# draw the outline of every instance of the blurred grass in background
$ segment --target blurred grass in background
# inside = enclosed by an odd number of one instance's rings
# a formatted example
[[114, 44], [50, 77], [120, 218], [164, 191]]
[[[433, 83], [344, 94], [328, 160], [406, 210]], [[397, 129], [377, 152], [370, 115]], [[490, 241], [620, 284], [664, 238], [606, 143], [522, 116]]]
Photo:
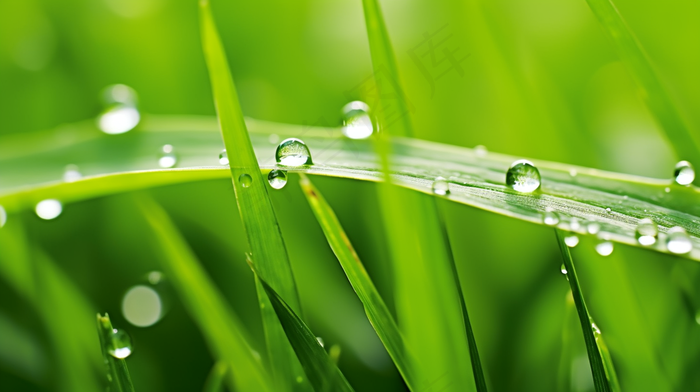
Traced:
[[[666, 179], [677, 159], [639, 97], [635, 85], [585, 1], [410, 1], [388, 0], [381, 2], [405, 86], [418, 138], [468, 147], [483, 145], [493, 151]], [[102, 109], [99, 93], [108, 84], [123, 83], [137, 90], [142, 113], [214, 115], [214, 107], [201, 48], [195, 0], [1, 1], [0, 6], [0, 134], [22, 133], [95, 117]], [[557, 391], [568, 287], [558, 270], [561, 259], [550, 229], [441, 200], [482, 360], [493, 391]], [[359, 97], [359, 89], [372, 74], [361, 1], [337, 1], [216, 1], [213, 6], [246, 117], [289, 123], [332, 126], [340, 124], [340, 107]], [[88, 298], [95, 313], [109, 311], [114, 325], [130, 330], [136, 350], [128, 360], [136, 391], [200, 390], [213, 363], [201, 335], [173, 295], [164, 319], [145, 329], [130, 325], [120, 312], [123, 294], [159, 268], [156, 252], [144, 234], [149, 231], [126, 194], [68, 205], [59, 220], [42, 222], [31, 212], [22, 213], [31, 246], [41, 247]], [[700, 299], [694, 262], [619, 245], [608, 259], [594, 253], [592, 239], [584, 237], [573, 253], [591, 311], [605, 335], [625, 391], [646, 391], [650, 384], [681, 391], [700, 389], [700, 376], [687, 371], [686, 365], [699, 362], [700, 329], [694, 319]], [[271, 193], [291, 260], [310, 327], [330, 345], [341, 346], [340, 367], [357, 391], [399, 391], [406, 390], [324, 238], [298, 186], [295, 175], [285, 189]], [[196, 254], [263, 350], [263, 337], [252, 274], [244, 261], [245, 238], [228, 179], [157, 188], [152, 195], [166, 208]], [[700, 3], [685, 0], [661, 3], [619, 0], [615, 3], [648, 53], [695, 138], [700, 137], [700, 54]], [[53, 391], [58, 358], [47, 343], [46, 331], [27, 299], [8, 285], [0, 284], [0, 384], [3, 390]], [[391, 302], [390, 266], [373, 184], [343, 179], [313, 178], [339, 218], [381, 293]], [[572, 391], [592, 391], [583, 341], [576, 329], [570, 385]], [[431, 54], [443, 59], [447, 49], [461, 62], [450, 68], [448, 60], [434, 65]]]

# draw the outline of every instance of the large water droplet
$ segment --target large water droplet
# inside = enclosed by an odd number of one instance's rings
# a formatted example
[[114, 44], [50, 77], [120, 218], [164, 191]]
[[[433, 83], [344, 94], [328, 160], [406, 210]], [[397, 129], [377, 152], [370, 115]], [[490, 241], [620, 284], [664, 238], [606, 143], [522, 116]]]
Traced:
[[174, 167], [177, 163], [177, 157], [173, 150], [173, 145], [167, 144], [162, 147], [161, 152], [159, 159], [159, 166], [163, 168], [170, 168]]
[[687, 161], [681, 161], [676, 164], [674, 171], [674, 179], [677, 184], [682, 185], [689, 185], [694, 181], [695, 175], [694, 169], [691, 163]]
[[658, 228], [654, 221], [648, 218], [643, 218], [639, 223], [636, 228], [635, 233], [636, 238], [639, 244], [645, 246], [649, 246], [654, 244], [657, 240], [658, 232]]
[[137, 126], [140, 120], [140, 114], [136, 107], [120, 104], [115, 104], [110, 107], [99, 116], [98, 122], [98, 126], [104, 133], [111, 134], [120, 134], [128, 132]]
[[306, 145], [302, 140], [294, 138], [290, 138], [283, 141], [278, 145], [275, 156], [276, 158], [276, 162], [280, 165], [294, 167], [313, 163], [311, 157], [310, 151]]
[[129, 356], [132, 352], [132, 344], [130, 336], [123, 330], [113, 329], [113, 332], [110, 337], [110, 341], [107, 342], [108, 346], [108, 350], [109, 354], [118, 359], [123, 359]]
[[247, 188], [251, 186], [252, 182], [252, 177], [249, 175], [244, 173], [239, 176], [239, 183], [243, 186], [241, 187]]
[[122, 312], [126, 320], [132, 324], [139, 327], [148, 327], [160, 320], [163, 312], [163, 304], [160, 295], [154, 288], [144, 285], [136, 285], [127, 291], [122, 300]]
[[58, 200], [52, 199], [41, 200], [36, 206], [35, 209], [36, 214], [42, 219], [47, 220], [51, 220], [57, 218], [61, 214], [62, 210], [62, 204]]
[[519, 192], [528, 193], [534, 192], [536, 190], [540, 187], [541, 179], [539, 171], [530, 161], [524, 160], [517, 160], [511, 165], [506, 174], [506, 184], [511, 188]]
[[596, 245], [595, 249], [598, 254], [602, 256], [608, 256], [613, 252], [614, 248], [613, 243], [609, 241], [601, 241]]
[[224, 149], [220, 152], [219, 157], [219, 163], [222, 165], [229, 165], [229, 160], [226, 149]]
[[556, 226], [559, 222], [559, 217], [557, 213], [552, 211], [546, 211], [543, 215], [543, 223], [548, 226]]
[[369, 114], [369, 107], [366, 103], [359, 101], [353, 101], [342, 107], [343, 121], [342, 133], [347, 137], [353, 139], [366, 139], [372, 135], [374, 127]]
[[7, 220], [7, 214], [5, 209], [0, 205], [0, 228], [1, 228], [6, 224]]
[[64, 169], [63, 180], [66, 182], [73, 182], [78, 180], [82, 178], [82, 174], [81, 174], [77, 165], [76, 165], [71, 164], [66, 166], [65, 171]]
[[693, 246], [689, 236], [683, 228], [677, 226], [672, 228], [667, 232], [667, 236], [666, 245], [669, 252], [676, 254], [686, 254], [691, 251]]
[[269, 183], [272, 188], [276, 189], [280, 189], [284, 187], [287, 183], [287, 173], [283, 170], [274, 169], [269, 172], [267, 179]]
[[437, 177], [432, 184], [431, 188], [433, 193], [437, 195], [444, 195], [442, 196], [449, 194], [450, 190], [449, 189], [449, 182], [443, 177]]
[[570, 235], [565, 237], [565, 243], [567, 246], [572, 248], [578, 245], [579, 241], [579, 237], [575, 235]]

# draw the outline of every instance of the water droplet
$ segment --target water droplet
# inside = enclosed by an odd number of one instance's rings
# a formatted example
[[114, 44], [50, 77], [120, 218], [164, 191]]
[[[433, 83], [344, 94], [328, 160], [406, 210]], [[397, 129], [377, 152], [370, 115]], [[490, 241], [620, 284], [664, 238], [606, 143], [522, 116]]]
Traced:
[[272, 188], [277, 189], [281, 189], [286, 185], [287, 181], [287, 173], [283, 170], [274, 169], [269, 172], [267, 179], [269, 183]]
[[601, 241], [596, 245], [595, 249], [598, 254], [602, 256], [608, 256], [613, 252], [614, 248], [613, 243], [609, 241]]
[[316, 337], [317, 342], [318, 342], [321, 347], [325, 347], [324, 340], [320, 337]]
[[611, 208], [607, 207], [609, 208], [606, 208], [606, 212], [609, 214], [613, 212], [612, 211]]
[[110, 85], [104, 88], [102, 92], [102, 100], [105, 105], [120, 104], [132, 106], [136, 106], [138, 100], [136, 91], [132, 88], [126, 85], [122, 84], [113, 84], [115, 85]]
[[160, 283], [163, 278], [163, 276], [162, 272], [158, 271], [153, 271], [148, 274], [147, 278], [148, 282], [152, 285], [156, 285]]
[[449, 194], [450, 190], [449, 189], [449, 182], [443, 177], [437, 177], [432, 184], [432, 192], [437, 195], [444, 195], [442, 196]]
[[518, 160], [511, 165], [506, 174], [506, 184], [513, 189], [519, 192], [528, 193], [534, 192], [536, 190], [540, 187], [541, 178], [538, 169], [530, 162], [526, 160]]
[[570, 227], [571, 230], [576, 232], [580, 230], [581, 229], [581, 225], [580, 222], [577, 217], [572, 217], [569, 223]]
[[123, 359], [129, 356], [132, 352], [132, 345], [130, 336], [123, 330], [113, 329], [113, 332], [110, 337], [110, 341], [108, 343], [108, 350], [109, 354], [118, 359]]
[[559, 222], [559, 217], [557, 213], [552, 211], [546, 211], [543, 216], [543, 221], [545, 225], [550, 226], [556, 226]]
[[268, 142], [273, 145], [274, 145], [278, 144], [280, 139], [279, 135], [275, 134], [270, 134], [268, 137]]
[[569, 274], [568, 273], [568, 272], [566, 268], [565, 264], [562, 263], [560, 267], [560, 272], [565, 275]]
[[122, 312], [126, 320], [133, 325], [140, 327], [147, 327], [154, 324], [160, 320], [163, 312], [163, 304], [159, 293], [151, 287], [144, 285], [136, 285], [128, 290], [125, 294], [122, 300]]
[[577, 175], [578, 174], [576, 169], [570, 169], [569, 171], [569, 175], [572, 177], [576, 177]]
[[482, 145], [478, 145], [474, 147], [474, 151], [475, 155], [479, 157], [483, 157], [487, 155], [488, 153], [488, 151], [486, 147]]
[[57, 218], [61, 214], [62, 210], [62, 204], [57, 200], [53, 199], [41, 200], [36, 206], [35, 209], [36, 214], [42, 219], [47, 220], [51, 220]]
[[596, 222], [591, 222], [587, 224], [587, 229], [588, 233], [593, 235], [597, 234], [600, 230], [600, 224], [599, 224]]
[[671, 191], [670, 187], [665, 187], [664, 190], [665, 193], [670, 193], [670, 189]]
[[591, 326], [592, 330], [595, 338], [597, 339], [598, 337], [602, 335], [602, 333], [598, 326], [593, 322], [592, 321]]
[[241, 187], [247, 188], [251, 186], [252, 182], [252, 177], [249, 175], [244, 173], [239, 176], [239, 183], [243, 186]]
[[635, 233], [636, 238], [639, 244], [644, 246], [648, 246], [652, 245], [656, 242], [658, 234], [658, 228], [654, 221], [648, 218], [643, 218], [639, 223], [636, 228]]
[[136, 107], [122, 104], [116, 104], [111, 106], [100, 115], [98, 119], [98, 126], [105, 134], [120, 134], [128, 132], [137, 126], [140, 121], [140, 114]]
[[82, 175], [79, 170], [77, 165], [76, 165], [70, 164], [72, 165], [67, 165], [64, 171], [63, 178], [64, 182], [73, 182], [78, 180], [82, 178]]
[[313, 163], [311, 157], [310, 151], [306, 145], [302, 140], [294, 138], [290, 138], [283, 141], [278, 145], [275, 156], [276, 158], [276, 162], [280, 165], [294, 167]]
[[676, 254], [686, 254], [691, 251], [693, 246], [689, 236], [683, 228], [677, 226], [670, 229], [667, 233], [667, 237], [666, 244], [669, 252]]
[[6, 224], [7, 220], [7, 214], [5, 209], [0, 205], [0, 228], [1, 228]]
[[219, 163], [222, 165], [229, 165], [229, 160], [228, 158], [226, 149], [224, 149], [220, 152], [219, 157]]
[[572, 248], [578, 245], [579, 241], [579, 237], [575, 235], [565, 236], [565, 243], [567, 246]]
[[374, 130], [373, 124], [369, 114], [369, 107], [366, 103], [359, 101], [352, 101], [344, 106], [342, 109], [343, 121], [342, 133], [347, 137], [351, 139], [365, 139], [371, 136]]
[[173, 150], [173, 145], [167, 144], [162, 147], [162, 153], [159, 159], [159, 166], [163, 168], [171, 168], [175, 166], [177, 162], [177, 158]]
[[687, 161], [681, 161], [676, 164], [674, 171], [674, 179], [677, 184], [682, 185], [690, 185], [694, 181], [695, 175], [694, 169], [691, 163]]

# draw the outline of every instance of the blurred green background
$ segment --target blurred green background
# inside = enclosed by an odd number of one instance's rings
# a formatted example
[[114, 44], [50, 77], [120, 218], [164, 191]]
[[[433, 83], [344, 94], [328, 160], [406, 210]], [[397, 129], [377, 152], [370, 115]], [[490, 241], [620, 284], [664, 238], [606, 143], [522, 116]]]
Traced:
[[[658, 178], [668, 178], [677, 159], [640, 99], [638, 90], [584, 0], [414, 1], [381, 1], [419, 138], [467, 147], [482, 145], [493, 151]], [[196, 0], [0, 0], [0, 135], [18, 134], [96, 117], [103, 108], [98, 95], [105, 86], [120, 82], [136, 89], [142, 113], [215, 115], [209, 82], [201, 51]], [[474, 329], [493, 391], [558, 391], [567, 284], [559, 272], [560, 256], [550, 229], [442, 201]], [[357, 89], [372, 73], [360, 0], [218, 1], [213, 5], [245, 116], [284, 123], [333, 126], [341, 124], [340, 107], [358, 97]], [[46, 251], [91, 302], [93, 312], [109, 312], [115, 325], [128, 329], [136, 348], [128, 361], [137, 391], [200, 391], [212, 362], [201, 335], [173, 295], [165, 318], [145, 329], [130, 325], [120, 312], [123, 294], [159, 267], [144, 226], [128, 195], [116, 195], [67, 206], [61, 218], [45, 223], [29, 212], [11, 218], [23, 219], [29, 240]], [[592, 313], [605, 335], [625, 391], [645, 391], [657, 383], [678, 391], [700, 390], [700, 327], [694, 320], [700, 301], [698, 269], [694, 262], [618, 245], [614, 255], [603, 259], [592, 250], [592, 239], [584, 238], [574, 252]], [[340, 367], [357, 391], [402, 391], [406, 389], [368, 321], [292, 176], [290, 186], [272, 194], [311, 327], [329, 345], [341, 346]], [[151, 192], [163, 204], [262, 349], [262, 334], [252, 276], [244, 260], [245, 240], [229, 179], [157, 188]], [[646, 50], [693, 134], [700, 136], [700, 112], [700, 2], [685, 0], [661, 2], [617, 0], [616, 5]], [[45, 328], [25, 298], [9, 285], [0, 284], [0, 389], [8, 391], [54, 391], [58, 370]], [[314, 178], [340, 219], [382, 294], [391, 297], [390, 272], [373, 184], [341, 179]], [[572, 362], [567, 391], [591, 391], [586, 360]], [[580, 357], [586, 358], [580, 333], [576, 338]], [[460, 61], [456, 65], [445, 59], [448, 52]]]

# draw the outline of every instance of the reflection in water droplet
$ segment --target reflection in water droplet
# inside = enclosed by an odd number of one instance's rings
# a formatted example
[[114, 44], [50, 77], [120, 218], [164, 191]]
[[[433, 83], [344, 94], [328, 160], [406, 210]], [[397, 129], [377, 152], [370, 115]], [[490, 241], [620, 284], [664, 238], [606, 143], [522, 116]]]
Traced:
[[274, 169], [269, 172], [267, 179], [269, 183], [272, 188], [277, 189], [281, 189], [286, 185], [287, 181], [287, 173], [283, 170]]
[[0, 228], [1, 228], [6, 224], [7, 220], [7, 214], [5, 209], [0, 205]]
[[374, 127], [369, 114], [369, 107], [366, 103], [359, 101], [352, 101], [344, 106], [342, 109], [343, 121], [342, 133], [347, 137], [351, 139], [366, 139], [372, 135]]
[[320, 337], [316, 337], [316, 339], [320, 346], [323, 347], [325, 346], [323, 339]]
[[658, 230], [657, 226], [654, 221], [648, 218], [643, 218], [639, 223], [636, 228], [635, 233], [636, 238], [639, 244], [644, 246], [648, 246], [652, 245], [657, 242]]
[[223, 149], [219, 155], [219, 163], [222, 165], [229, 165], [229, 160], [228, 158], [226, 149]]
[[450, 190], [449, 189], [449, 184], [447, 180], [443, 177], [437, 177], [432, 184], [431, 189], [432, 187], [432, 192], [437, 195], [444, 195], [442, 196], [449, 194]]
[[474, 151], [475, 155], [479, 157], [483, 157], [487, 155], [488, 153], [488, 151], [486, 147], [482, 145], [478, 145], [474, 147]]
[[276, 162], [280, 165], [294, 167], [313, 163], [311, 157], [310, 151], [306, 145], [302, 140], [294, 138], [290, 138], [283, 141], [278, 145], [275, 156], [276, 158]]
[[666, 242], [667, 248], [671, 253], [678, 254], [686, 254], [691, 251], [693, 246], [689, 236], [683, 228], [677, 226], [670, 229], [667, 233], [667, 238]]
[[676, 164], [674, 171], [674, 180], [677, 184], [682, 185], [689, 185], [694, 181], [695, 175], [694, 169], [691, 163], [687, 161], [681, 161]]
[[110, 341], [108, 343], [108, 350], [109, 354], [118, 359], [123, 359], [129, 356], [132, 352], [132, 345], [130, 336], [123, 330], [113, 329], [113, 332], [110, 337]]
[[241, 187], [247, 188], [251, 186], [252, 182], [252, 177], [249, 175], [244, 173], [239, 176], [239, 183], [243, 186]]
[[517, 160], [511, 165], [506, 174], [506, 184], [511, 188], [519, 192], [528, 193], [534, 192], [536, 190], [540, 187], [541, 179], [538, 169], [530, 162], [526, 160]]
[[162, 318], [163, 306], [159, 293], [152, 288], [144, 285], [137, 285], [127, 291], [122, 300], [122, 311], [126, 320], [132, 324], [139, 327], [147, 327], [153, 325]]
[[589, 222], [587, 226], [587, 230], [589, 234], [597, 234], [600, 230], [600, 224], [599, 224], [596, 222]]
[[105, 134], [121, 134], [129, 131], [136, 127], [140, 120], [140, 113], [135, 107], [121, 104], [117, 104], [112, 106], [100, 115], [98, 121], [98, 126]]
[[550, 226], [554, 226], [558, 224], [559, 222], [559, 217], [557, 213], [552, 211], [546, 211], [543, 216], [543, 221], [545, 225]]
[[608, 256], [613, 252], [614, 248], [613, 243], [609, 241], [603, 241], [599, 243], [598, 243], [595, 248], [597, 253], [602, 256]]
[[566, 268], [565, 264], [562, 263], [560, 267], [560, 272], [565, 275], [569, 274], [568, 273], [568, 272]]
[[63, 181], [66, 182], [73, 182], [78, 180], [82, 178], [82, 174], [81, 174], [77, 165], [69, 164], [71, 165], [67, 165], [64, 171], [63, 177]]
[[36, 206], [35, 209], [36, 214], [42, 219], [49, 220], [54, 219], [60, 215], [62, 211], [62, 204], [57, 200], [53, 199], [41, 200]]
[[572, 248], [578, 245], [579, 241], [579, 237], [575, 235], [565, 236], [565, 242], [567, 246]]
[[162, 152], [158, 162], [160, 167], [165, 168], [170, 168], [174, 167], [177, 163], [177, 158], [173, 150], [173, 145], [167, 144], [162, 147]]

